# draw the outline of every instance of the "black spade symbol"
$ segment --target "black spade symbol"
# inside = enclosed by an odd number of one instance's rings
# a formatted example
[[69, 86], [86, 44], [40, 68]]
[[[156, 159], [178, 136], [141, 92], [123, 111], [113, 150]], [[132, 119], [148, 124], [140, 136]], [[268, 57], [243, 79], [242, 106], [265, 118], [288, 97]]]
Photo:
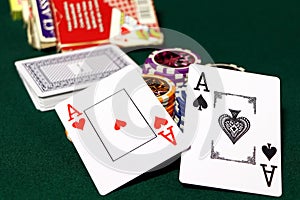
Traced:
[[250, 128], [250, 121], [245, 117], [238, 117], [238, 114], [242, 111], [238, 110], [234, 110], [230, 109], [229, 110], [232, 116], [227, 115], [229, 114], [224, 114], [220, 116], [218, 120], [219, 124], [222, 129], [226, 134], [232, 142], [234, 145]]
[[276, 154], [277, 150], [276, 147], [271, 147], [271, 144], [270, 143], [266, 144], [269, 146], [264, 145], [262, 146], [262, 150], [265, 155], [268, 159], [270, 161], [272, 157]]
[[193, 106], [195, 107], [199, 107], [198, 110], [202, 111], [202, 108], [205, 109], [209, 106], [208, 105], [206, 101], [200, 93], [200, 96], [193, 102]]

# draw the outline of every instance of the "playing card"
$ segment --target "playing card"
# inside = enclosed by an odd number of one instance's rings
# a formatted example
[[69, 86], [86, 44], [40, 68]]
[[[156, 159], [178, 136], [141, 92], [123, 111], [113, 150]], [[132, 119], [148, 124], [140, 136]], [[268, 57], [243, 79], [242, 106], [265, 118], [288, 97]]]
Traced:
[[191, 65], [189, 69], [189, 75], [187, 92], [185, 125], [184, 128], [185, 133], [195, 133], [195, 137], [192, 143], [190, 150], [182, 154], [179, 179], [183, 183], [260, 194], [274, 196], [281, 196], [282, 192], [281, 163], [280, 115], [280, 80], [276, 77], [248, 73], [197, 65]]
[[66, 53], [62, 54], [58, 54], [36, 58], [18, 61], [15, 64], [20, 75], [28, 84], [36, 94], [39, 97], [47, 97], [82, 89], [95, 82], [111, 74], [128, 65], [137, 65], [134, 61], [124, 53], [121, 49], [114, 45], [105, 45], [94, 48], [96, 47]]
[[104, 195], [110, 192], [181, 152], [187, 148], [189, 144], [189, 137], [183, 135], [172, 119], [144, 81], [136, 66], [128, 66], [104, 79], [64, 101], [58, 104], [55, 109], [58, 115], [69, 135], [97, 188], [100, 194]]

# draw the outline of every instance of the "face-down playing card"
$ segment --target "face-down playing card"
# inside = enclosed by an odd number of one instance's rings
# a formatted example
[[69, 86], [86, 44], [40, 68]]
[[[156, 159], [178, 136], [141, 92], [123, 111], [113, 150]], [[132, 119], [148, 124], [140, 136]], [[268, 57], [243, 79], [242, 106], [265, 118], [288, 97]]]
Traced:
[[56, 106], [57, 113], [75, 146], [98, 190], [101, 195], [105, 195], [172, 157], [188, 147], [190, 138], [184, 136], [149, 88], [142, 78], [140, 74], [134, 66], [128, 66], [93, 85]]
[[189, 71], [189, 75], [186, 105], [185, 131], [196, 134], [189, 151], [183, 153], [180, 168], [180, 181], [184, 183], [254, 193], [275, 196], [280, 196], [282, 192], [281, 183], [281, 161], [280, 116], [280, 82], [278, 78], [274, 77], [227, 70], [198, 65], [191, 65]]

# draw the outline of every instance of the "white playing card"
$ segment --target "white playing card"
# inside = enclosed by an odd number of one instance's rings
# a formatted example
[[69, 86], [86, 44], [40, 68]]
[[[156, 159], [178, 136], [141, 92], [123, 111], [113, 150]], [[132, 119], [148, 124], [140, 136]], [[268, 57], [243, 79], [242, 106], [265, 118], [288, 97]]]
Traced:
[[183, 183], [260, 194], [274, 196], [281, 196], [282, 192], [281, 163], [280, 102], [280, 80], [276, 77], [234, 71], [198, 65], [191, 65], [189, 69], [189, 76], [187, 92], [185, 125], [184, 129], [185, 133], [195, 133], [195, 137], [190, 149], [182, 154], [179, 179]]
[[68, 99], [58, 104], [55, 109], [58, 115], [69, 135], [97, 188], [101, 195], [105, 195], [181, 152], [188, 147], [190, 138], [183, 135], [179, 129], [144, 81], [138, 71], [138, 67], [132, 66], [128, 66], [82, 91]]
[[118, 47], [114, 45], [104, 45], [102, 46], [89, 48], [65, 53], [46, 56], [14, 62], [18, 71], [23, 80], [27, 82], [27, 84], [38, 97], [47, 97], [82, 89], [99, 80], [129, 65], [135, 65], [137, 64]]

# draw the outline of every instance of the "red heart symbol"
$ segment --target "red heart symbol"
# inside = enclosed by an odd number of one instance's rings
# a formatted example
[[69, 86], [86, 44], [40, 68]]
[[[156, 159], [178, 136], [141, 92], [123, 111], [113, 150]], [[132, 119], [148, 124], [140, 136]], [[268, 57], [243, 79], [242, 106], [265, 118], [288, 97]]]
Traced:
[[166, 125], [168, 122], [166, 119], [162, 118], [156, 116], [155, 118], [154, 127], [157, 129], [161, 128], [162, 125]]
[[116, 130], [120, 130], [121, 127], [124, 127], [128, 124], [124, 121], [116, 119], [115, 125], [114, 128]]
[[127, 28], [123, 27], [121, 27], [121, 35], [124, 35], [130, 33], [130, 32]]
[[83, 130], [84, 124], [85, 124], [85, 120], [86, 119], [83, 118], [79, 119], [78, 123], [76, 120], [72, 125], [73, 127], [79, 129]]

